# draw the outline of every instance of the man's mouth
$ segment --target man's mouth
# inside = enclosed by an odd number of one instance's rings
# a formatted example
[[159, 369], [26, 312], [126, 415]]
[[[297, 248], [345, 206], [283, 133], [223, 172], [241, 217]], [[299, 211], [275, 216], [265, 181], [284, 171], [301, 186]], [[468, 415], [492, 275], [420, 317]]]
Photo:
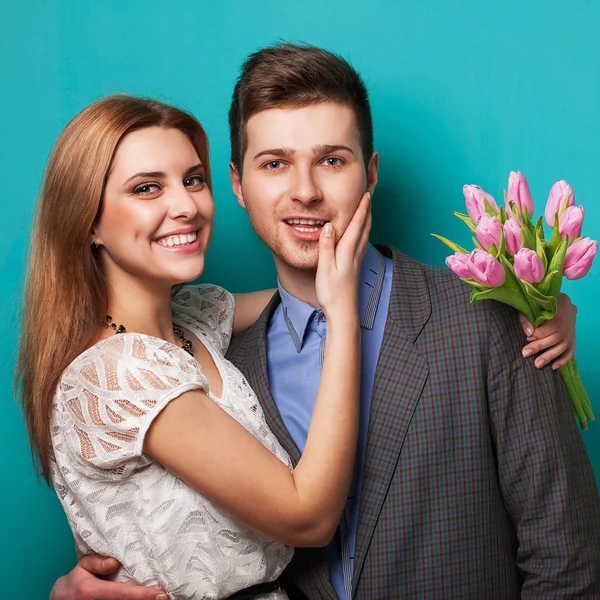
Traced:
[[317, 232], [325, 225], [327, 221], [323, 220], [307, 219], [289, 219], [284, 222], [297, 231], [304, 233], [310, 233]]

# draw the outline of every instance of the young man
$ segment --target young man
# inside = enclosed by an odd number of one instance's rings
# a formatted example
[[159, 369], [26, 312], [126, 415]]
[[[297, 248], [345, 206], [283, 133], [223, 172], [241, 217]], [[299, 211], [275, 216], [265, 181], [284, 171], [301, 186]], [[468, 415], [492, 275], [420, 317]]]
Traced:
[[[515, 311], [493, 302], [469, 304], [467, 287], [448, 271], [422, 265], [387, 245], [367, 250], [359, 299], [362, 318], [362, 400], [361, 429], [355, 473], [344, 517], [334, 540], [323, 550], [299, 550], [287, 571], [286, 586], [291, 598], [327, 599], [454, 598], [598, 598], [600, 594], [600, 502], [590, 466], [561, 379], [550, 369], [539, 370], [520, 356], [523, 337]], [[255, 326], [233, 341], [227, 356], [243, 371], [263, 404], [268, 423], [296, 462], [303, 449], [319, 380], [321, 353], [326, 337], [326, 324], [316, 302], [314, 284], [318, 239], [322, 225], [330, 221], [338, 237], [343, 233], [364, 190], [373, 191], [377, 182], [377, 155], [373, 150], [371, 116], [366, 89], [356, 72], [343, 59], [318, 48], [285, 44], [259, 51], [247, 60], [235, 90], [230, 114], [233, 190], [256, 232], [273, 253], [281, 286]], [[156, 591], [98, 581], [85, 571], [108, 572], [114, 565], [99, 566], [100, 557], [89, 557], [55, 587], [52, 598], [155, 598]], [[562, 350], [555, 348], [536, 360], [548, 361]]]

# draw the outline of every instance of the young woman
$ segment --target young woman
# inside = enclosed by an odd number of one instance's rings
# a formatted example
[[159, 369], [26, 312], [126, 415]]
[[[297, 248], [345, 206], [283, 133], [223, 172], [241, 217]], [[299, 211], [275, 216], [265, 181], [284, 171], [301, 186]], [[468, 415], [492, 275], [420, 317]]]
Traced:
[[370, 227], [370, 199], [366, 193], [338, 244], [330, 223], [323, 228], [317, 277], [318, 298], [329, 324], [321, 384], [304, 456], [295, 469], [266, 424], [259, 402], [239, 371], [223, 358], [233, 330], [246, 327], [260, 314], [270, 294], [244, 295], [237, 304], [229, 292], [212, 285], [178, 286], [201, 276], [214, 219], [207, 140], [201, 125], [189, 114], [156, 102], [128, 97], [108, 97], [85, 109], [63, 131], [50, 158], [38, 206], [32, 238], [19, 369], [24, 407], [31, 438], [45, 476], [52, 480], [72, 528], [80, 555], [95, 552], [114, 557], [122, 564], [114, 579], [164, 588], [172, 598], [286, 597], [276, 582], [296, 546], [326, 545], [338, 525], [351, 477], [357, 436], [359, 375], [359, 326], [357, 312], [357, 278]]
[[[305, 450], [296, 470], [267, 426], [258, 401], [240, 373], [223, 358], [232, 332], [248, 327], [258, 316], [272, 292], [263, 292], [235, 297], [215, 285], [179, 286], [200, 276], [212, 228], [213, 215], [207, 137], [192, 116], [160, 103], [128, 97], [112, 97], [97, 102], [78, 115], [61, 134], [48, 165], [33, 232], [19, 368], [23, 402], [32, 442], [45, 476], [52, 479], [73, 531], [80, 555], [97, 553], [116, 558], [122, 564], [112, 579], [165, 589], [172, 598], [285, 598], [275, 581], [293, 554], [290, 546], [326, 545], [339, 522], [352, 470], [356, 440], [359, 374], [359, 331], [356, 302], [357, 277], [370, 226], [369, 198], [364, 196], [341, 240], [325, 225], [320, 240], [317, 294], [329, 324], [321, 384]], [[566, 335], [547, 331], [556, 345]], [[568, 320], [563, 330], [571, 334], [572, 326]]]

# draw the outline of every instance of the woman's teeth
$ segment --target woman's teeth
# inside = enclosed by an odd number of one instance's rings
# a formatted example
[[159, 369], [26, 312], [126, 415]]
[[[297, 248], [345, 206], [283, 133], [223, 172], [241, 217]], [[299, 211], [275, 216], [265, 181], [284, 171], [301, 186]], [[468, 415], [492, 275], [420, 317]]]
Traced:
[[291, 226], [295, 229], [299, 231], [306, 232], [315, 232], [324, 226], [325, 222], [320, 220], [300, 219], [292, 219], [285, 222]]
[[198, 231], [193, 233], [180, 235], [175, 235], [162, 238], [156, 241], [160, 245], [166, 247], [184, 246], [192, 243], [197, 240], [198, 235]]

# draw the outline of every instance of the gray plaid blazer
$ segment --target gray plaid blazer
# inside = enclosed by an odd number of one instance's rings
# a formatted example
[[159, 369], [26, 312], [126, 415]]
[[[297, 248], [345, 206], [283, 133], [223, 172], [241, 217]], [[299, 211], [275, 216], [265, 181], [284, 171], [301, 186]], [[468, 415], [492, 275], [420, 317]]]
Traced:
[[[394, 260], [394, 275], [388, 315], [374, 383], [353, 579], [353, 596], [356, 600], [423, 599], [470, 599], [474, 600], [600, 598], [600, 501], [593, 473], [560, 376], [548, 368], [539, 371], [520, 354], [524, 339], [515, 310], [492, 301], [469, 304], [469, 288], [448, 271], [420, 264], [392, 248], [383, 246], [378, 249]], [[301, 457], [279, 414], [268, 385], [265, 330], [280, 299], [277, 293], [253, 328], [233, 340], [227, 357], [239, 367], [258, 395], [269, 425], [295, 462]], [[320, 549], [298, 549], [286, 573], [290, 597], [337, 600]]]

